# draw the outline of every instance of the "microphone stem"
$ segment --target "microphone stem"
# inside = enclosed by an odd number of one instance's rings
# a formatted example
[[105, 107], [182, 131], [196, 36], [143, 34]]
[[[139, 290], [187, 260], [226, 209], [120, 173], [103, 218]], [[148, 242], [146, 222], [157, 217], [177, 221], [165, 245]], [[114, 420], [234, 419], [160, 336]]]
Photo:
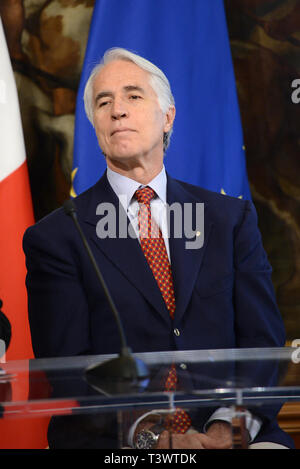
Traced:
[[79, 223], [77, 219], [76, 213], [72, 212], [70, 214], [73, 220], [76, 225], [89, 256], [92, 263], [96, 272], [98, 278], [101, 284], [105, 294], [115, 318], [119, 331], [122, 345], [121, 350], [122, 355], [130, 353], [127, 345], [125, 336], [121, 322], [116, 308], [112, 298], [102, 275], [98, 267], [91, 250], [89, 245], [83, 233]]

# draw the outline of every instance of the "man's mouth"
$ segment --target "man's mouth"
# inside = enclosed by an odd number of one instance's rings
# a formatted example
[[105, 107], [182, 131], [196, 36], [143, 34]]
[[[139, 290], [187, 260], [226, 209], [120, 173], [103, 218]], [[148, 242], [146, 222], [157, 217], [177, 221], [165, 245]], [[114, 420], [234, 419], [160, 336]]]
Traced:
[[111, 136], [116, 135], [114, 134], [119, 134], [125, 132], [134, 132], [134, 130], [129, 128], [119, 128], [121, 129], [116, 129], [112, 131]]

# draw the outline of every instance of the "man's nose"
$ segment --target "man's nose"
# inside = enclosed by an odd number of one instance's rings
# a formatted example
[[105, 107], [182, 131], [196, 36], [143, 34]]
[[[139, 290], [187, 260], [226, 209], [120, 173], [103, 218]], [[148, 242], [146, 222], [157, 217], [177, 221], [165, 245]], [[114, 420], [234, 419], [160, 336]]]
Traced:
[[128, 112], [124, 102], [121, 100], [116, 100], [113, 105], [111, 115], [113, 120], [118, 120], [120, 119], [128, 116]]

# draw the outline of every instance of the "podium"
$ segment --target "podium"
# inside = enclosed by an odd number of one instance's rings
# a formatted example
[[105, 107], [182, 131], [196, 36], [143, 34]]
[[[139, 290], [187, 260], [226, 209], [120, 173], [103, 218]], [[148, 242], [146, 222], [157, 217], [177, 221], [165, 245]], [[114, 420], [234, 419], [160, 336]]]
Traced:
[[[52, 419], [50, 425], [54, 442], [56, 437], [73, 439], [87, 431], [91, 438], [91, 446], [93, 438], [97, 439], [99, 447], [108, 448], [127, 448], [130, 430], [137, 418], [145, 413], [150, 413], [165, 416], [171, 414], [178, 408], [185, 408], [191, 415], [198, 431], [213, 412], [220, 408], [230, 409], [233, 439], [233, 448], [248, 448], [248, 433], [246, 429], [246, 416], [248, 410], [255, 415], [275, 415], [284, 403], [300, 401], [300, 350], [292, 347], [278, 348], [226, 349], [166, 352], [157, 352], [134, 354], [135, 358], [142, 361], [148, 369], [148, 375], [142, 379], [122, 381], [109, 377], [91, 380], [87, 371], [92, 367], [113, 359], [115, 355], [102, 355], [11, 361], [0, 364], [0, 419], [32, 418], [46, 416]], [[177, 367], [178, 385], [176, 391], [168, 392], [164, 391], [164, 381], [172, 363]], [[29, 390], [27, 398], [21, 398], [13, 389], [23, 388], [25, 380], [29, 380]], [[172, 437], [170, 443], [172, 449]]]

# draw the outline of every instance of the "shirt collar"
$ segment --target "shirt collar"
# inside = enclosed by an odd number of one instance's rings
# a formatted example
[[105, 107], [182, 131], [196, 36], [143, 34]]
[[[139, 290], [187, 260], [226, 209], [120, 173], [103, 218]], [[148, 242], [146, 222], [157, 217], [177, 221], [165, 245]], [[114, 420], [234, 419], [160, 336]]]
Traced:
[[[123, 205], [125, 210], [127, 211], [131, 201], [134, 194], [137, 189], [144, 186], [137, 181], [120, 174], [114, 171], [107, 167], [107, 176], [109, 183]], [[152, 180], [146, 185], [151, 187], [156, 193], [163, 203], [166, 203], [166, 198], [167, 180], [166, 173], [164, 165], [161, 172]]]

